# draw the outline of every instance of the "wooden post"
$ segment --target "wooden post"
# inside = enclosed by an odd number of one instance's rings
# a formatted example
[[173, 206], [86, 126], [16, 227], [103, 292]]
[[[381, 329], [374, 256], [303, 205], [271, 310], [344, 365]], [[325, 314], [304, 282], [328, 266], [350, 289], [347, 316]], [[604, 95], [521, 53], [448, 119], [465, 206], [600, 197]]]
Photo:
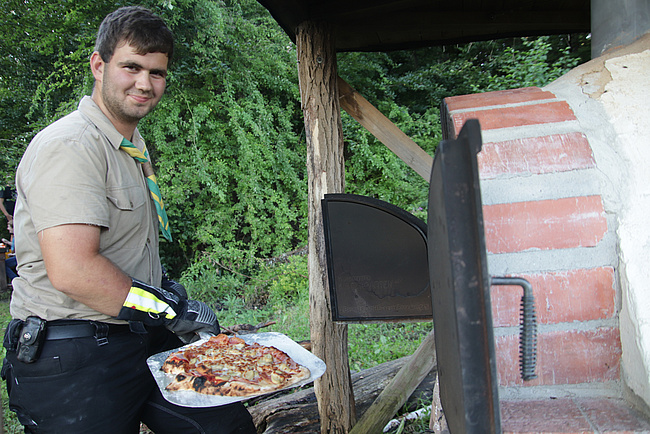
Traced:
[[442, 406], [440, 395], [439, 376], [437, 376], [434, 385], [433, 398], [431, 414], [429, 428], [434, 434], [449, 434], [449, 430], [448, 427]]
[[327, 369], [324, 375], [314, 383], [321, 423], [321, 434], [348, 433], [356, 419], [348, 356], [347, 325], [335, 324], [331, 319], [331, 305], [327, 275], [321, 201], [326, 193], [343, 193], [344, 187], [343, 137], [337, 83], [336, 53], [330, 29], [325, 23], [305, 22], [296, 28], [296, 40], [301, 101], [305, 122], [307, 148], [308, 200], [310, 321], [312, 352], [326, 363]]

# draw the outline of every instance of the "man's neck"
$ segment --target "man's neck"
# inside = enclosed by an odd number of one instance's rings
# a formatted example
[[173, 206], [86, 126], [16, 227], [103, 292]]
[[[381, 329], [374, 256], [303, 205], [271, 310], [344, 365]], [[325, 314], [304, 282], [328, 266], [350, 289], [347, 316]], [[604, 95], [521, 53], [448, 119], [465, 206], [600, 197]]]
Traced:
[[128, 140], [132, 142], [135, 129], [137, 126], [137, 121], [135, 124], [122, 122], [114, 116], [112, 114], [103, 103], [100, 93], [95, 90], [93, 90], [91, 97], [100, 109], [104, 115], [108, 118], [111, 123], [122, 136]]

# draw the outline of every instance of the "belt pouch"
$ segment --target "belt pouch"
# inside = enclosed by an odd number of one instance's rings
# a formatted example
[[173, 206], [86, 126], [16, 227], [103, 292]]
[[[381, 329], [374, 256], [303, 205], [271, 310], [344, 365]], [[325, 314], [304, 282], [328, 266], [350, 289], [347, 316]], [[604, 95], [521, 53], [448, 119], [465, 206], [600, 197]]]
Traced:
[[42, 347], [43, 342], [45, 338], [45, 327], [46, 321], [36, 316], [30, 316], [24, 321], [19, 337], [17, 351], [17, 359], [24, 363], [32, 363], [38, 360]]

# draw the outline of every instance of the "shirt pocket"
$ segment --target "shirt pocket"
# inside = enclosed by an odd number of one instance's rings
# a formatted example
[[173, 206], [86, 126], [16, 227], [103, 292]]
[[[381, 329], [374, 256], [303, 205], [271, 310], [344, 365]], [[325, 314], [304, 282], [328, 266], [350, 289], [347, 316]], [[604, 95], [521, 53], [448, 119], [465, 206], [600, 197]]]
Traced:
[[146, 197], [142, 187], [136, 186], [132, 186], [130, 187], [114, 187], [108, 188], [106, 194], [109, 201], [118, 209], [124, 211], [134, 211], [141, 207], [145, 204]]
[[132, 262], [136, 256], [141, 255], [142, 246], [146, 244], [149, 232], [148, 225], [153, 225], [153, 218], [150, 208], [146, 203], [149, 197], [149, 191], [142, 186], [132, 184], [128, 186], [109, 186], [106, 190], [106, 198], [108, 206], [108, 214], [109, 222], [107, 226], [108, 231], [102, 231], [100, 246], [101, 252], [120, 267], [124, 267], [126, 263]]

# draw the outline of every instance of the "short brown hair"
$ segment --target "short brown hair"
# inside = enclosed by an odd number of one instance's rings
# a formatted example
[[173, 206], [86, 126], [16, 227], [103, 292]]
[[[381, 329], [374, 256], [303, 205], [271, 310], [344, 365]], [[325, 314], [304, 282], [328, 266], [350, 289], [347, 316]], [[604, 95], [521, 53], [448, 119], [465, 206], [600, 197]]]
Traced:
[[106, 16], [99, 27], [94, 50], [98, 52], [104, 62], [110, 62], [118, 43], [125, 42], [133, 46], [138, 54], [144, 54], [158, 52], [167, 54], [169, 61], [172, 57], [174, 46], [173, 35], [163, 20], [146, 8], [139, 6], [121, 7]]

